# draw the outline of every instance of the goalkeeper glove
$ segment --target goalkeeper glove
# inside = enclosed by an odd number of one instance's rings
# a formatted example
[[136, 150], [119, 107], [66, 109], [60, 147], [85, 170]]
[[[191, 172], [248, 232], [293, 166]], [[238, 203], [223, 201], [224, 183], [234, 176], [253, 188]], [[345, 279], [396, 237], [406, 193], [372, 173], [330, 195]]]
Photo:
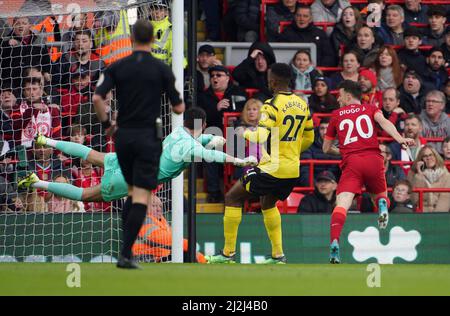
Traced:
[[258, 163], [258, 162], [257, 158], [253, 156], [249, 156], [249, 157], [244, 158], [246, 159], [235, 158], [234, 165], [240, 167], [252, 166], [252, 167], [257, 165]]
[[223, 145], [226, 143], [226, 139], [220, 136], [213, 136], [209, 143], [204, 147], [207, 149], [211, 149], [219, 147], [219, 148], [224, 146]]

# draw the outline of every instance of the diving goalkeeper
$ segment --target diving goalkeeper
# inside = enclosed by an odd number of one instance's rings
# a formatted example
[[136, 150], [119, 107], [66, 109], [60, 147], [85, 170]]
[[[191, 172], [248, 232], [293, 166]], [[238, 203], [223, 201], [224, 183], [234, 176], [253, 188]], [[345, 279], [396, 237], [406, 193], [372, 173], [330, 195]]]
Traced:
[[[251, 156], [244, 159], [235, 158], [224, 153], [224, 152], [210, 149], [225, 145], [225, 138], [202, 133], [206, 125], [206, 114], [202, 108], [193, 107], [184, 112], [184, 127], [179, 127], [166, 137], [163, 143], [163, 150], [160, 160], [160, 165], [158, 177], [158, 183], [164, 183], [178, 176], [190, 163], [199, 159], [221, 163], [230, 163], [240, 167], [257, 165], [257, 159]], [[90, 202], [108, 202], [128, 196], [128, 186], [123, 176], [115, 153], [102, 153], [80, 144], [64, 141], [59, 141], [40, 135], [34, 140], [37, 145], [53, 147], [69, 155], [81, 158], [96, 166], [104, 168], [104, 172], [99, 185], [86, 188], [80, 188], [70, 184], [42, 181], [34, 172], [28, 175], [18, 183], [18, 187], [22, 189], [26, 188], [46, 190], [62, 197], [77, 201]], [[194, 121], [201, 122], [198, 126], [194, 125]]]

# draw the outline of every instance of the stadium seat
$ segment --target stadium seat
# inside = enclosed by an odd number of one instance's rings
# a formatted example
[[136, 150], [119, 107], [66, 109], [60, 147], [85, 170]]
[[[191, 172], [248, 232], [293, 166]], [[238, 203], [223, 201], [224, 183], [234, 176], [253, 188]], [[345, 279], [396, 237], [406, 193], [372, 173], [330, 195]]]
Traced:
[[287, 197], [288, 198], [284, 201], [279, 201], [277, 202], [277, 206], [281, 214], [292, 214], [297, 213], [298, 207], [301, 201], [304, 196], [304, 194], [293, 192]]

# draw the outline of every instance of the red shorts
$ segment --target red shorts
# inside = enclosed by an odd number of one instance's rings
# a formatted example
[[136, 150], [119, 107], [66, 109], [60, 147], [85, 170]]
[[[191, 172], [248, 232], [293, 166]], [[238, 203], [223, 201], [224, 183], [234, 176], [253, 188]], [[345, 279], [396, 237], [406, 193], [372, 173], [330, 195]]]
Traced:
[[380, 154], [368, 154], [366, 155], [353, 155], [345, 159], [341, 165], [342, 173], [337, 189], [337, 194], [344, 192], [349, 192], [357, 194], [361, 194], [363, 186], [366, 187], [367, 192], [375, 194], [384, 193], [387, 189], [385, 175], [385, 170], [383, 158]]

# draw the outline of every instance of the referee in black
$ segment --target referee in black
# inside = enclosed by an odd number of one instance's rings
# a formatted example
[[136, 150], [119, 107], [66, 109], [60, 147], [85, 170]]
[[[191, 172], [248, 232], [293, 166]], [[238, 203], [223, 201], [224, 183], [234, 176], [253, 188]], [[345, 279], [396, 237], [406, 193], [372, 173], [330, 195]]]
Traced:
[[152, 24], [147, 20], [141, 19], [136, 22], [132, 31], [133, 54], [108, 66], [99, 79], [93, 99], [96, 114], [107, 134], [111, 134], [115, 128], [111, 123], [107, 114], [105, 100], [110, 90], [115, 87], [118, 103], [117, 130], [115, 134], [115, 146], [119, 163], [125, 179], [128, 185], [128, 197], [124, 205], [122, 214], [123, 244], [117, 265], [120, 268], [134, 269], [139, 267], [132, 257], [132, 247], [145, 218], [148, 204], [151, 196], [151, 191], [157, 187], [157, 179], [160, 157], [162, 150], [162, 127], [160, 122], [161, 98], [162, 94], [166, 93], [172, 105], [172, 111], [180, 115], [184, 112], [185, 106], [178, 92], [175, 88], [175, 78], [169, 66], [158, 60], [151, 55], [151, 50], [154, 32]]

